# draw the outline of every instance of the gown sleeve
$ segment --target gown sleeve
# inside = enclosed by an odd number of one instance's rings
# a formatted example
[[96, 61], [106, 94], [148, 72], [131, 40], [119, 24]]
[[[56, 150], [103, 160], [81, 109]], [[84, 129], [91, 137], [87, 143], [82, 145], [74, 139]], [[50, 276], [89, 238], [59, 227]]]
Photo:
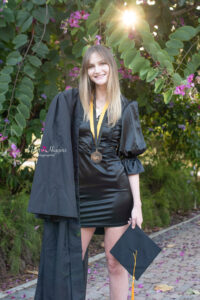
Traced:
[[137, 157], [138, 155], [143, 153], [146, 149], [146, 144], [144, 140], [139, 118], [138, 104], [136, 101], [132, 101], [127, 105], [123, 111], [122, 116], [122, 126], [120, 142], [119, 151], [119, 155], [122, 156], [121, 160], [127, 174], [127, 175], [136, 174], [140, 173], [144, 171], [143, 165]]

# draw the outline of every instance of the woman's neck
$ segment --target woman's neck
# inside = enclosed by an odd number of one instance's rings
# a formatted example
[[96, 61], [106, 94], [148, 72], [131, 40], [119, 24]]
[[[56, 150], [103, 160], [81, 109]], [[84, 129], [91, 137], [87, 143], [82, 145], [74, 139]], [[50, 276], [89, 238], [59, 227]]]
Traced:
[[105, 103], [106, 101], [106, 87], [104, 86], [99, 86], [97, 87], [96, 85], [96, 99], [97, 103]]

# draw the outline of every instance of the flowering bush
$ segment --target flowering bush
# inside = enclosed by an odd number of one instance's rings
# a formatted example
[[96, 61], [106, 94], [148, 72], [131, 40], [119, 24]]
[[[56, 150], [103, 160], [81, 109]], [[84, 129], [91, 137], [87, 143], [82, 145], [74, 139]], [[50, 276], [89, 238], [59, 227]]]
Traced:
[[61, 26], [60, 27], [63, 31], [63, 32], [65, 35], [68, 31], [69, 27], [74, 28], [74, 27], [77, 28], [81, 26], [82, 20], [87, 20], [89, 14], [83, 10], [79, 11], [76, 11], [71, 13], [69, 18], [66, 19], [61, 22]]

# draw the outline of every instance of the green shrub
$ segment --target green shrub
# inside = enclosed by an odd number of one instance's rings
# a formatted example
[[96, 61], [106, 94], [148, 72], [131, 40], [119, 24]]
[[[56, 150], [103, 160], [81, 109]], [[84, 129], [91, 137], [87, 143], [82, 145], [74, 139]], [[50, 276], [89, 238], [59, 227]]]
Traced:
[[144, 218], [143, 226], [149, 228], [155, 226], [165, 226], [169, 225], [170, 221], [170, 215], [175, 212], [185, 212], [194, 208], [196, 204], [199, 205], [200, 203], [200, 194], [199, 183], [196, 183], [194, 179], [191, 175], [189, 169], [188, 170], [183, 167], [178, 169], [173, 166], [168, 164], [164, 161], [160, 161], [153, 165], [145, 165], [145, 171], [141, 177], [141, 193], [143, 212], [143, 220]]
[[24, 190], [19, 193], [15, 195], [11, 195], [6, 189], [1, 189], [0, 192], [0, 244], [2, 260], [8, 265], [7, 271], [13, 274], [17, 274], [25, 268], [27, 264], [35, 265], [39, 260], [40, 251], [41, 243], [42, 221], [35, 218], [35, 216], [27, 212], [27, 207], [29, 196]]

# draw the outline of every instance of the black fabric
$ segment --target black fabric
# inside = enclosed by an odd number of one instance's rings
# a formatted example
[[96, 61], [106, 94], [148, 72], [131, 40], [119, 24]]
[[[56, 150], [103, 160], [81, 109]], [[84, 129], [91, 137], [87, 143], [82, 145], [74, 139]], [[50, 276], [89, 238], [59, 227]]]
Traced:
[[131, 101], [125, 108], [122, 115], [122, 128], [120, 141], [119, 154], [122, 155], [122, 163], [124, 166], [125, 170], [128, 175], [142, 173], [144, 169], [140, 161], [137, 157], [138, 155], [143, 153], [146, 149], [146, 144], [143, 136], [139, 117], [138, 104], [136, 101]]
[[[95, 143], [90, 128], [90, 122], [82, 119], [79, 129], [79, 175], [80, 205], [80, 221], [82, 227], [110, 227], [126, 225], [131, 214], [133, 206], [133, 198], [127, 173], [132, 174], [140, 173], [144, 170], [140, 161], [136, 158], [136, 154], [141, 153], [145, 151], [145, 145], [141, 129], [138, 136], [134, 135], [139, 133], [132, 129], [139, 126], [134, 122], [139, 122], [139, 117], [132, 111], [136, 107], [131, 105], [121, 97], [122, 111], [122, 117], [118, 121], [114, 127], [108, 126], [108, 119], [106, 114], [105, 122], [102, 126], [101, 134], [101, 138], [98, 150], [102, 155], [102, 161], [97, 164], [91, 160], [91, 154], [95, 148]], [[123, 156], [123, 164], [119, 156], [118, 149], [120, 145], [122, 154]], [[131, 158], [126, 158], [125, 155], [130, 155], [131, 148]], [[94, 110], [94, 117], [96, 117], [96, 113]], [[125, 121], [127, 117], [129, 124]], [[128, 138], [129, 143], [125, 142]], [[83, 116], [83, 107], [81, 110]]]
[[[145, 233], [137, 224], [133, 230], [131, 224], [114, 246], [110, 251], [110, 252], [124, 267], [133, 276], [134, 264], [135, 266], [135, 275], [136, 280], [138, 280], [162, 249], [149, 237]], [[135, 263], [134, 256], [137, 250], [136, 261], [136, 266]]]
[[[87, 256], [83, 263], [81, 255], [81, 238], [79, 233], [80, 229], [80, 220], [79, 169], [79, 129], [82, 118], [82, 109], [78, 89], [72, 89], [62, 92], [55, 96], [49, 107], [45, 122], [45, 127], [41, 143], [39, 155], [34, 175], [30, 197], [27, 210], [38, 218], [44, 219], [44, 229], [41, 252], [37, 287], [35, 300], [67, 299], [72, 300], [85, 300], [85, 293], [87, 270]], [[130, 149], [123, 146], [121, 154], [125, 156]], [[120, 161], [119, 173], [124, 172], [124, 168]], [[113, 132], [113, 138], [118, 137], [118, 132]], [[128, 101], [123, 97], [124, 104], [128, 105]], [[123, 178], [126, 182], [128, 179], [123, 174]], [[139, 128], [134, 133], [139, 134]], [[136, 155], [139, 151], [130, 153]], [[114, 153], [117, 149], [113, 149]]]
[[[78, 300], [85, 300], [87, 273], [87, 255], [83, 264], [77, 263], [82, 260], [82, 254], [80, 240], [80, 229], [75, 219], [68, 218], [68, 219], [60, 221], [58, 220], [53, 222], [46, 220], [44, 222], [44, 227], [39, 269], [38, 279], [35, 296], [34, 300], [61, 300], [65, 299]], [[84, 271], [84, 279], [83, 276], [83, 269]]]

